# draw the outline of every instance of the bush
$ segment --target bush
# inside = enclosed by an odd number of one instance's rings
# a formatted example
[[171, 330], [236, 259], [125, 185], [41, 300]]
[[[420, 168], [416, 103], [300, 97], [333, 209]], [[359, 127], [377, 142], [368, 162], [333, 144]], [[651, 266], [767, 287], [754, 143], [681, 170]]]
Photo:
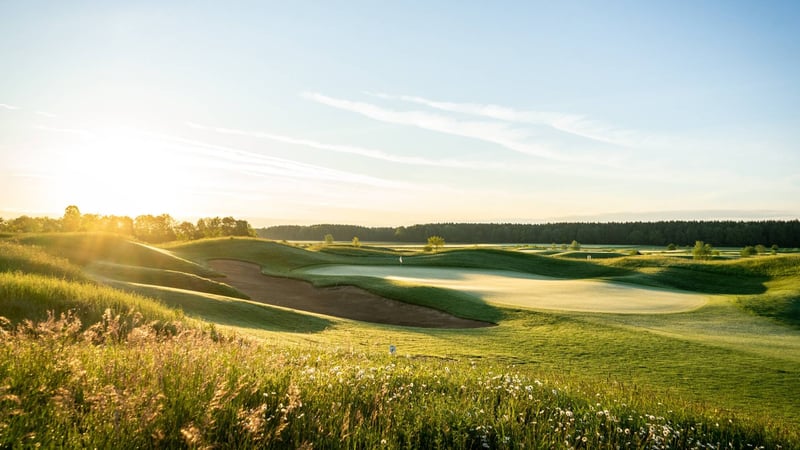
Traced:
[[743, 257], [748, 257], [752, 256], [756, 254], [756, 249], [752, 246], [746, 246], [740, 251], [740, 255]]
[[701, 241], [696, 241], [695, 245], [692, 251], [693, 259], [700, 260], [705, 260], [710, 259], [712, 255], [714, 250], [712, 245]]

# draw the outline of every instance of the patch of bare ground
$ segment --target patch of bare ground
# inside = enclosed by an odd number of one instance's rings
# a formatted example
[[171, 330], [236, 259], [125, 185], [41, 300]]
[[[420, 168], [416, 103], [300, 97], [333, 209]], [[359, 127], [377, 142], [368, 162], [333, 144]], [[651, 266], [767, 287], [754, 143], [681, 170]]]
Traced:
[[263, 275], [258, 264], [234, 260], [217, 259], [208, 261], [208, 266], [226, 276], [225, 282], [246, 294], [254, 301], [258, 302], [349, 319], [384, 324], [428, 328], [475, 328], [493, 326], [492, 323], [460, 318], [439, 310], [388, 299], [354, 286], [344, 286], [317, 288], [307, 281]]

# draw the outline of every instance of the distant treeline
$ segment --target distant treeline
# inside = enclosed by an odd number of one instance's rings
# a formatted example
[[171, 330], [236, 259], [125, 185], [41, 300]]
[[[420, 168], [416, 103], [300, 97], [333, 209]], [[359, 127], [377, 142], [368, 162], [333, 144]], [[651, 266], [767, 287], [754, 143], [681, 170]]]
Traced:
[[113, 233], [133, 237], [142, 241], [152, 243], [159, 243], [177, 240], [191, 240], [210, 237], [235, 236], [256, 236], [255, 232], [246, 220], [238, 220], [232, 217], [217, 217], [201, 218], [195, 223], [184, 221], [178, 222], [168, 214], [152, 215], [140, 215], [134, 218], [126, 216], [87, 214], [82, 214], [77, 206], [71, 205], [66, 208], [63, 216], [59, 218], [20, 216], [14, 219], [6, 220], [0, 217], [0, 232], [11, 232], [15, 233], [30, 232], [38, 233], [45, 232], [69, 232], [84, 231]]
[[616, 245], [648, 245], [665, 246], [672, 243], [681, 246], [694, 245], [695, 241], [703, 241], [718, 246], [730, 246], [734, 247], [759, 244], [769, 246], [776, 244], [781, 247], [800, 247], [800, 220], [783, 221], [768, 220], [764, 221], [668, 221], [646, 222], [514, 224], [509, 223], [495, 224], [457, 223], [423, 224], [404, 227], [369, 227], [328, 224], [305, 226], [287, 225], [267, 227], [255, 230], [260, 237], [279, 240], [323, 241], [325, 234], [332, 234], [336, 240], [349, 240], [356, 236], [362, 241], [381, 241], [411, 243], [423, 243], [431, 236], [441, 236], [449, 243], [568, 243], [575, 240], [583, 244]]

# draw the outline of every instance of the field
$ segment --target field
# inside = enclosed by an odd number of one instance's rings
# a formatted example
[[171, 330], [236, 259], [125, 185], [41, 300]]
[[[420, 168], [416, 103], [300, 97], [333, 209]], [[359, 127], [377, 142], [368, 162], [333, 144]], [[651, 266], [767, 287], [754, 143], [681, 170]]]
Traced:
[[632, 256], [625, 251], [544, 252], [471, 247], [429, 253], [388, 246], [295, 246], [257, 239], [209, 239], [150, 248], [113, 235], [77, 234], [10, 235], [0, 240], [0, 313], [3, 317], [0, 359], [0, 446], [93, 447], [288, 448], [756, 448], [800, 448], [800, 254], [696, 261], [664, 251]]

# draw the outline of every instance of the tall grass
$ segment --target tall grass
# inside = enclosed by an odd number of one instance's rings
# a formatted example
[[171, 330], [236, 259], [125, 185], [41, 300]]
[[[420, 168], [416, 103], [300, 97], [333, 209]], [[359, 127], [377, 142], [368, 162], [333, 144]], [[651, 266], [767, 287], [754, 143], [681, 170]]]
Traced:
[[[4, 329], [0, 348], [0, 446], [79, 448], [536, 448], [752, 448], [760, 446], [793, 448], [798, 444], [797, 435], [738, 420], [736, 416], [685, 404], [661, 404], [647, 399], [649, 393], [620, 386], [595, 394], [597, 386], [572, 384], [568, 377], [553, 374], [543, 377], [522, 368], [480, 361], [407, 358], [297, 346], [271, 345], [188, 330], [174, 335], [161, 335], [147, 326], [138, 327], [123, 340], [89, 340], [65, 319]], [[50, 329], [49, 333], [32, 333], [33, 328]]]
[[168, 308], [154, 299], [135, 294], [127, 293], [91, 282], [77, 282], [34, 274], [27, 274], [19, 272], [0, 273], [0, 313], [14, 324], [26, 320], [38, 321], [45, 320], [50, 311], [57, 316], [72, 310], [85, 323], [90, 324], [102, 321], [107, 309], [123, 314], [129, 321], [133, 320], [133, 311], [142, 316], [142, 320], [166, 323], [181, 319], [183, 315], [177, 310]]
[[62, 278], [77, 280], [85, 280], [86, 278], [80, 268], [70, 263], [67, 259], [52, 255], [38, 248], [22, 245], [7, 241], [0, 241], [0, 272], [12, 272], [17, 271], [47, 275]]

